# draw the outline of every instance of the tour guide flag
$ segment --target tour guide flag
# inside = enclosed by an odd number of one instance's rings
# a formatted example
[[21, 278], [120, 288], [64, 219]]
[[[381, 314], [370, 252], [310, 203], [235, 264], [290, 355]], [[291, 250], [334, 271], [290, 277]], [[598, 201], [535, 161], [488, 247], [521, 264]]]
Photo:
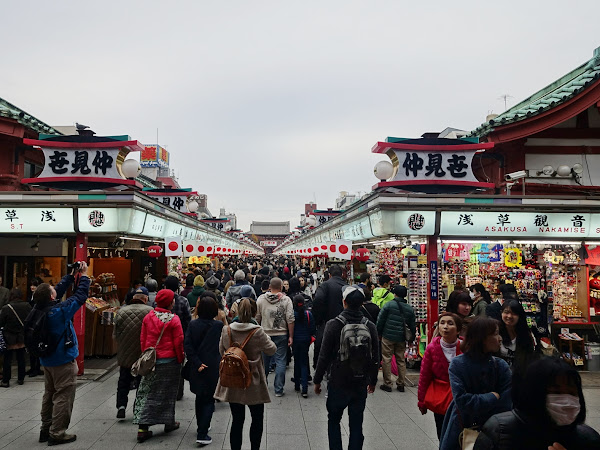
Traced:
[[347, 260], [351, 260], [352, 256], [352, 241], [346, 240], [336, 240], [336, 257], [340, 259]]
[[181, 256], [183, 251], [182, 240], [180, 236], [171, 237], [165, 238], [165, 257], [177, 257]]

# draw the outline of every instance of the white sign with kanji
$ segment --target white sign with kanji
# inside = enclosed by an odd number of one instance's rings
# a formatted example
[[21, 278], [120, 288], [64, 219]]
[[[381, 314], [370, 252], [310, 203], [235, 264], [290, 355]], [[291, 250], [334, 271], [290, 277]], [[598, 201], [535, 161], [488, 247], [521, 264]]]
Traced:
[[74, 233], [74, 229], [73, 212], [72, 208], [58, 208], [51, 206], [46, 207], [33, 208], [15, 207], [2, 207], [0, 210], [0, 233]]
[[165, 207], [169, 207], [174, 209], [180, 212], [187, 212], [186, 204], [187, 196], [183, 195], [179, 196], [170, 195], [148, 194], [153, 198], [164, 205]]
[[433, 182], [438, 181], [479, 182], [472, 170], [472, 161], [476, 151], [472, 150], [468, 151], [451, 151], [447, 150], [441, 151], [406, 150], [392, 149], [398, 162], [397, 171], [395, 175], [390, 181], [428, 181]]
[[124, 179], [117, 168], [117, 162], [120, 148], [94, 149], [73, 149], [51, 148], [42, 148], [45, 159], [45, 167], [37, 178], [68, 177], [76, 177]]

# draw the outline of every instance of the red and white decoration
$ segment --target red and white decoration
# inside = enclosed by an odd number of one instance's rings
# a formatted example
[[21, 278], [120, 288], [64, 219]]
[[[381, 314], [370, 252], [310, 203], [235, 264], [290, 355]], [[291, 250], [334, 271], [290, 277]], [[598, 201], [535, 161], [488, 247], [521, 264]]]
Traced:
[[147, 250], [148, 255], [151, 257], [157, 258], [161, 256], [163, 252], [163, 248], [161, 246], [157, 245], [152, 245], [154, 246], [150, 246]]
[[367, 262], [370, 258], [370, 251], [366, 248], [358, 248], [355, 253], [355, 257], [358, 261], [363, 262]]
[[346, 240], [336, 240], [336, 251], [334, 257], [339, 259], [346, 260], [351, 260], [352, 256], [352, 241]]
[[183, 249], [182, 240], [180, 236], [171, 237], [165, 238], [165, 256], [170, 257], [179, 257], [183, 254]]

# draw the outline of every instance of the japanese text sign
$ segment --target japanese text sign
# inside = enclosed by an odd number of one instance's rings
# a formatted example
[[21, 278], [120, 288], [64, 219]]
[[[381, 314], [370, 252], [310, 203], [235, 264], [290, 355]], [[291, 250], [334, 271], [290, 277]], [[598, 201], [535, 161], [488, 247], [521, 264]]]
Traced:
[[98, 149], [92, 148], [71, 149], [53, 148], [42, 148], [45, 159], [45, 165], [43, 170], [40, 174], [38, 178], [66, 177], [75, 177], [119, 179], [124, 178], [119, 171], [117, 163], [121, 148], [102, 148]]
[[0, 232], [5, 233], [74, 233], [73, 210], [70, 208], [58, 208], [50, 206], [48, 207], [31, 208], [15, 207], [5, 207], [1, 208], [0, 221]]
[[437, 151], [405, 150], [393, 149], [393, 155], [392, 160], [397, 160], [397, 171], [395, 177], [389, 181], [430, 181], [434, 182], [437, 180], [478, 182], [472, 171], [472, 159], [476, 152], [474, 150], [466, 151]]

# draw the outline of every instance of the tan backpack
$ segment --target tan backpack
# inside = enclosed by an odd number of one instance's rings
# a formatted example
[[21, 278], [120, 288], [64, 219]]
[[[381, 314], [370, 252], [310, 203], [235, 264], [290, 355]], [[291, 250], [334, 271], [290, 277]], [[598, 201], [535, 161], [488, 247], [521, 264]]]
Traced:
[[226, 350], [222, 357], [219, 367], [220, 385], [228, 388], [247, 389], [251, 383], [251, 371], [247, 357], [243, 349], [254, 334], [259, 328], [253, 329], [247, 336], [241, 345], [237, 342], [233, 342], [230, 327], [228, 327], [228, 334], [230, 343], [230, 347]]

